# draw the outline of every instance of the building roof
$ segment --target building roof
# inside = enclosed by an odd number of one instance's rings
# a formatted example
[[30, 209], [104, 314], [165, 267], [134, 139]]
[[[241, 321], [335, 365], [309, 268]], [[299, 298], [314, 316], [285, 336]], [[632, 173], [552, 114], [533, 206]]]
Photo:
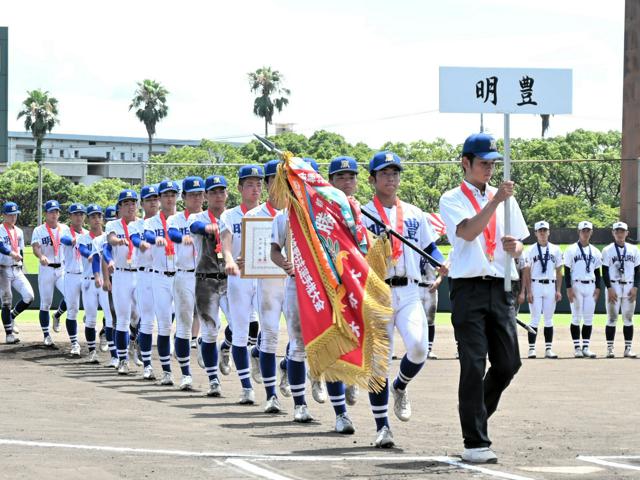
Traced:
[[[144, 137], [107, 136], [95, 135], [66, 134], [58, 133], [49, 133], [45, 136], [47, 140], [77, 141], [88, 142], [112, 143], [123, 144], [148, 144], [148, 138]], [[153, 143], [157, 145], [162, 144], [188, 146], [200, 146], [201, 140], [186, 140], [172, 139], [154, 138]], [[8, 131], [8, 138], [16, 138], [33, 139], [31, 132], [24, 132]]]

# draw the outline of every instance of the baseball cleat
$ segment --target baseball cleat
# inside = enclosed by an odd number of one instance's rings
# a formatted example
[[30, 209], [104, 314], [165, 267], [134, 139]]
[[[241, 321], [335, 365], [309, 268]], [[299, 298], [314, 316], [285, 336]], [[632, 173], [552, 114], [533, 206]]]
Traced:
[[163, 371], [163, 374], [161, 380], [159, 381], [159, 385], [164, 386], [170, 386], [174, 385], [174, 382], [170, 371]]
[[81, 355], [81, 349], [79, 343], [73, 343], [70, 350], [69, 354], [72, 356], [80, 357]]
[[528, 354], [528, 358], [533, 359], [537, 358], [536, 357], [536, 350], [534, 349], [529, 349]]
[[427, 358], [433, 360], [437, 360], [438, 358], [438, 356], [430, 350], [429, 351], [427, 355]]
[[60, 330], [60, 316], [56, 313], [57, 314], [54, 314], [52, 329], [53, 327], [54, 332], [59, 332]]
[[49, 347], [53, 347], [54, 345], [54, 343], [51, 336], [49, 335], [47, 335], [44, 339], [44, 346]]
[[461, 456], [462, 460], [471, 463], [497, 463], [498, 459], [494, 452], [490, 448], [486, 447], [480, 448], [465, 448]]
[[589, 349], [589, 347], [584, 346], [586, 347], [583, 347], [582, 351], [584, 358], [595, 358], [598, 356], [593, 352]]
[[20, 332], [16, 324], [15, 323], [15, 319], [14, 321], [12, 317], [12, 330], [14, 334], [19, 334]]
[[20, 342], [20, 339], [17, 337], [12, 333], [11, 334], [7, 334], [6, 339], [6, 344], [16, 344]]
[[115, 357], [111, 357], [108, 363], [104, 365], [106, 369], [107, 368], [115, 368], [117, 369], [119, 365], [118, 359]]
[[239, 399], [238, 403], [244, 405], [253, 405], [255, 402], [255, 394], [253, 388], [243, 388], [242, 393]]
[[294, 408], [294, 422], [302, 423], [306, 423], [310, 422], [314, 420], [313, 416], [310, 414], [307, 404], [297, 405]]
[[200, 368], [205, 369], [204, 358], [203, 360], [202, 349], [202, 342], [201, 338], [197, 338], [197, 346], [196, 350], [197, 356], [197, 362]]
[[279, 366], [280, 376], [279, 389], [281, 394], [286, 398], [291, 397], [291, 391], [290, 386], [288, 380], [287, 370], [280, 367]]
[[141, 377], [145, 380], [155, 380], [156, 378], [153, 368], [151, 365], [149, 365], [145, 367], [144, 366], [143, 377]]
[[377, 431], [375, 443], [375, 448], [391, 448], [395, 446], [395, 444], [392, 433], [388, 426], [384, 426], [379, 430]]
[[219, 380], [215, 378], [209, 382], [209, 388], [206, 394], [206, 396], [211, 397], [220, 397], [221, 395], [221, 386]]
[[396, 389], [392, 384], [391, 389], [394, 399], [394, 412], [397, 418], [402, 421], [407, 422], [410, 418], [412, 413], [410, 400], [409, 400], [407, 391]]
[[345, 389], [345, 398], [347, 405], [352, 406], [356, 404], [359, 393], [359, 387], [356, 385], [347, 385]]
[[607, 350], [606, 358], [615, 358], [614, 350], [613, 347], [608, 347]]
[[192, 338], [190, 344], [191, 349], [197, 349], [199, 344], [198, 339], [196, 338]]
[[91, 350], [93, 351], [90, 351], [88, 356], [87, 359], [87, 363], [96, 364], [100, 363], [99, 362], [98, 354], [96, 350]]
[[192, 377], [191, 375], [184, 375], [179, 386], [179, 389], [183, 391], [188, 391], [192, 390], [193, 386], [193, 382]]
[[269, 398], [266, 403], [264, 408], [264, 412], [267, 413], [273, 414], [281, 412], [282, 408], [280, 403], [277, 397], [274, 395]]
[[231, 361], [230, 359], [231, 355], [229, 349], [223, 349], [221, 346], [220, 350], [219, 361], [219, 370], [221, 374], [225, 375], [229, 375], [231, 368], [231, 364], [230, 366]]
[[138, 366], [142, 366], [143, 364], [142, 360], [140, 359], [139, 350], [136, 340], [131, 340], [129, 344], [128, 350], [128, 354], [129, 358], [133, 359], [134, 365]]
[[120, 360], [118, 365], [118, 369], [117, 371], [119, 375], [128, 375], [129, 373], [129, 364], [128, 360]]
[[637, 357], [636, 353], [632, 351], [630, 345], [629, 347], [625, 347], [624, 353], [624, 357], [629, 358], [637, 358]]
[[250, 365], [251, 375], [252, 381], [259, 384], [263, 383], [263, 379], [261, 374], [260, 367], [259, 358], [254, 356], [250, 354]]
[[324, 382], [318, 379], [312, 378], [308, 373], [308, 377], [311, 383], [312, 396], [316, 402], [321, 404], [326, 402], [327, 398], [327, 393]]
[[351, 420], [348, 416], [346, 412], [341, 414], [336, 417], [335, 431], [340, 434], [347, 434], [347, 435], [355, 433], [355, 429]]
[[550, 349], [546, 349], [545, 354], [545, 358], [552, 359], [557, 359], [558, 357], [558, 355]]
[[583, 358], [584, 356], [582, 350], [578, 347], [576, 347], [574, 351], [574, 357], [577, 358]]
[[106, 336], [106, 333], [101, 333], [99, 339], [99, 347], [100, 351], [105, 352], [108, 350], [108, 344]]

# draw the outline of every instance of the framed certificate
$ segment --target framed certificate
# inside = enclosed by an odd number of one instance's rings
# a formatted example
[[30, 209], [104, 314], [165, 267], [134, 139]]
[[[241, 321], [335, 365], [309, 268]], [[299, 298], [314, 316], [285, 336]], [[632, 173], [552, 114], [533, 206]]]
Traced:
[[241, 278], [283, 278], [287, 276], [282, 269], [272, 262], [270, 256], [273, 217], [244, 217], [242, 221], [241, 256], [244, 261], [241, 273]]

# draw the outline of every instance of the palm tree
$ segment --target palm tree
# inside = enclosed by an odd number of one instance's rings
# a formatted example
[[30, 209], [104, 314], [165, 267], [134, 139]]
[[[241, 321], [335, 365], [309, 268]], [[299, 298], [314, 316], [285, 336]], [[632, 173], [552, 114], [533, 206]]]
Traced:
[[137, 82], [138, 87], [130, 105], [129, 110], [135, 108], [137, 109], [135, 113], [138, 119], [143, 122], [146, 128], [148, 136], [148, 156], [150, 160], [152, 153], [152, 138], [156, 131], [156, 124], [168, 114], [168, 107], [166, 103], [166, 98], [169, 92], [158, 82], [146, 78], [143, 82]]
[[56, 123], [60, 123], [57, 117], [58, 113], [58, 102], [56, 98], [49, 96], [49, 92], [37, 89], [28, 92], [28, 97], [22, 102], [23, 108], [18, 114], [17, 119], [24, 117], [24, 125], [26, 131], [31, 131], [33, 137], [36, 142], [36, 148], [35, 161], [39, 163], [42, 161], [42, 143], [47, 133], [51, 132]]
[[[265, 136], [268, 136], [268, 125], [272, 123], [273, 116], [277, 108], [278, 113], [290, 102], [286, 96], [291, 94], [290, 90], [281, 85], [284, 77], [276, 70], [272, 70], [271, 67], [263, 67], [253, 72], [249, 73], [248, 76], [252, 92], [260, 94], [254, 100], [253, 114], [264, 119], [265, 125]], [[272, 95], [282, 95], [278, 98], [271, 99]]]

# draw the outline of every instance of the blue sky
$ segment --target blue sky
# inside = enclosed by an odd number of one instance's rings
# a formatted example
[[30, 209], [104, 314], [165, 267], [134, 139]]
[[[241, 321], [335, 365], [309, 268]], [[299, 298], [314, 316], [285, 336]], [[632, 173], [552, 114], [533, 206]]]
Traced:
[[[526, 2], [509, 0], [392, 1], [300, 1], [271, 0], [231, 2], [180, 1], [47, 2], [38, 0], [29, 2], [15, 2], [3, 7], [0, 23], [10, 28], [9, 130], [23, 130], [16, 116], [27, 89], [47, 88], [60, 101], [60, 133], [145, 136], [145, 129], [127, 109], [137, 81], [147, 77], [159, 80], [170, 90], [170, 115], [156, 128], [159, 137], [198, 139], [202, 138], [243, 140], [243, 136], [262, 131], [262, 120], [252, 115], [252, 100], [245, 74], [265, 64], [281, 71], [291, 92], [290, 105], [275, 121], [293, 122], [301, 133], [309, 134], [322, 127], [344, 135], [351, 142], [363, 141], [376, 148], [386, 141], [432, 140], [441, 136], [456, 144], [480, 127], [478, 114], [438, 114], [438, 66], [573, 68], [573, 114], [553, 117], [551, 134], [560, 134], [579, 128], [598, 130], [621, 129], [624, 1], [563, 0]], [[540, 119], [534, 115], [512, 117], [512, 136], [539, 137]], [[485, 114], [485, 126], [498, 136], [502, 136], [502, 116]]]

